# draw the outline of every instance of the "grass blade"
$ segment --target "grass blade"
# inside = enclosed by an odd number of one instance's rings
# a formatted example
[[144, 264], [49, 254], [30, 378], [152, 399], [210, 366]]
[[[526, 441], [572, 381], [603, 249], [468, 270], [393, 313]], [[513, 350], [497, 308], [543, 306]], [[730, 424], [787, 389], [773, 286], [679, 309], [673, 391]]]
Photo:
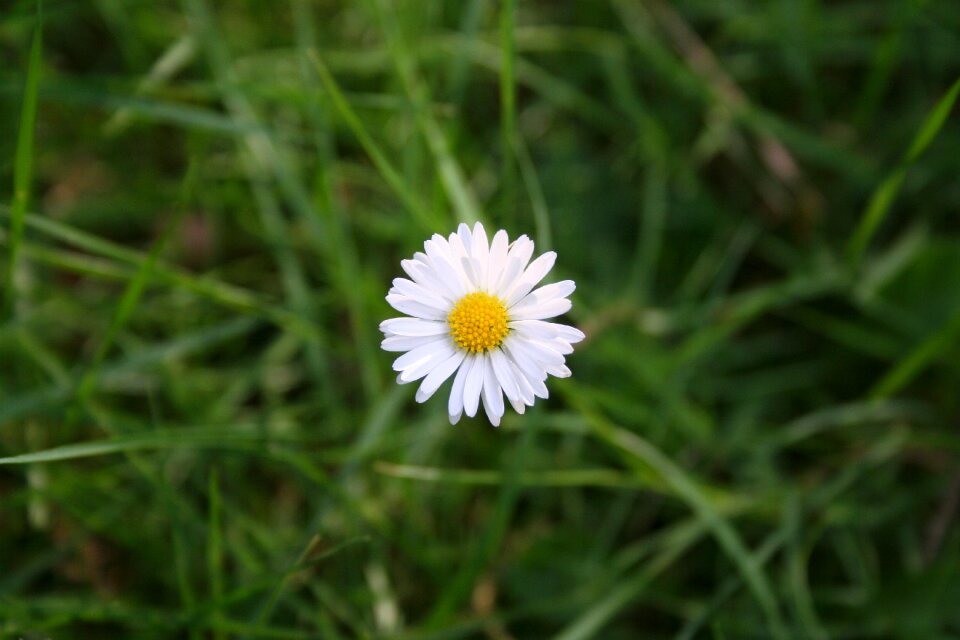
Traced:
[[502, 151], [501, 187], [504, 197], [504, 209], [511, 217], [514, 210], [515, 200], [514, 193], [516, 178], [514, 171], [514, 158], [517, 151], [516, 146], [517, 135], [516, 120], [516, 82], [515, 63], [516, 55], [515, 48], [516, 0], [502, 0], [500, 12], [500, 43], [502, 59], [499, 76], [500, 96], [500, 123], [502, 142]]
[[518, 135], [514, 137], [516, 156], [525, 188], [527, 192], [533, 214], [537, 246], [542, 252], [553, 248], [553, 236], [549, 210], [541, 182], [525, 141], [522, 136]]
[[[123, 376], [141, 368], [157, 364], [167, 359], [199, 351], [249, 333], [261, 325], [255, 318], [241, 317], [172, 340], [145, 348], [128, 358], [104, 365], [98, 380], [104, 381], [116, 376]], [[69, 399], [79, 381], [75, 381], [38, 388], [17, 396], [5, 399], [0, 405], [0, 426], [34, 413], [57, 407]]]
[[[391, 477], [435, 483], [480, 486], [499, 486], [504, 480], [503, 474], [497, 470], [459, 469], [452, 469], [388, 463], [380, 461], [374, 467], [377, 472]], [[567, 470], [522, 472], [517, 479], [518, 483], [527, 486], [555, 487], [564, 486], [592, 486], [631, 487], [640, 484], [637, 479], [614, 470], [602, 469], [565, 469]]]
[[648, 588], [658, 575], [666, 570], [696, 543], [700, 541], [706, 532], [702, 521], [695, 521], [689, 526], [675, 525], [675, 529], [665, 542], [663, 550], [647, 562], [641, 571], [617, 584], [596, 603], [585, 610], [553, 640], [586, 640], [599, 637], [600, 630], [619, 612], [633, 602]]
[[141, 450], [159, 450], [183, 448], [248, 448], [263, 442], [264, 434], [260, 431], [240, 429], [236, 424], [225, 427], [196, 427], [192, 428], [160, 430], [147, 433], [112, 437], [108, 439], [64, 445], [40, 451], [0, 458], [0, 466], [11, 466], [42, 463], [60, 462]]
[[858, 264], [871, 240], [888, 213], [901, 188], [908, 169], [912, 165], [935, 138], [946, 121], [960, 92], [960, 79], [958, 79], [936, 105], [923, 122], [900, 166], [883, 181], [874, 191], [857, 227], [848, 244], [847, 253], [851, 263]]
[[36, 24], [30, 49], [28, 67], [22, 104], [14, 162], [13, 196], [11, 207], [9, 250], [6, 275], [4, 284], [3, 317], [9, 317], [14, 310], [17, 263], [25, 226], [25, 221], [33, 176], [35, 132], [42, 58], [42, 2], [38, 2]]
[[[243, 313], [257, 313], [278, 325], [308, 340], [319, 340], [319, 334], [315, 325], [304, 317], [265, 299], [259, 293], [204, 275], [192, 274], [181, 268], [157, 260], [152, 267], [154, 278], [172, 288], [182, 288]], [[27, 212], [25, 226], [43, 235], [70, 245], [78, 249], [101, 256], [122, 264], [142, 268], [143, 264], [150, 259], [149, 255], [74, 228], [61, 222]], [[127, 279], [135, 277], [135, 273], [108, 263], [98, 262], [83, 256], [31, 246], [22, 242], [24, 251], [61, 267], [85, 273], [99, 274], [104, 277]], [[12, 216], [8, 207], [0, 205], [0, 217]], [[6, 242], [5, 238], [0, 235], [0, 242]]]
[[417, 74], [412, 56], [405, 44], [396, 23], [395, 17], [389, 13], [389, 5], [381, 0], [375, 0], [374, 4], [376, 8], [391, 51], [394, 64], [404, 90], [415, 109], [414, 115], [418, 125], [437, 166], [443, 186], [457, 214], [459, 221], [471, 224], [482, 219], [480, 208], [468, 184], [461, 167], [452, 153], [447, 137], [429, 109], [429, 98], [427, 89], [422, 80]]
[[886, 398], [894, 394], [912, 381], [933, 362], [949, 353], [951, 348], [960, 338], [960, 313], [957, 313], [942, 329], [930, 335], [876, 383], [869, 395], [874, 399], [881, 399]]
[[[210, 590], [210, 599], [214, 604], [223, 601], [224, 589], [224, 571], [223, 508], [217, 471], [214, 467], [210, 472], [208, 486], [208, 527], [207, 550], [207, 566]], [[214, 640], [223, 640], [227, 637], [220, 625], [225, 619], [224, 614], [218, 606], [213, 610], [211, 618], [214, 624], [213, 635]]]
[[108, 329], [100, 342], [88, 368], [78, 387], [78, 396], [81, 403], [86, 403], [95, 387], [101, 364], [109, 352], [115, 340], [134, 312], [145, 290], [154, 277], [156, 264], [175, 230], [184, 216], [186, 207], [196, 174], [196, 165], [191, 165], [184, 180], [184, 188], [183, 201], [177, 213], [168, 224], [167, 228], [155, 243], [145, 260], [141, 263], [135, 275], [128, 283], [116, 306]]
[[433, 231], [438, 225], [433, 215], [407, 185], [402, 177], [373, 138], [356, 113], [349, 104], [339, 86], [317, 52], [312, 50], [309, 55], [323, 86], [341, 117], [360, 143], [383, 178], [404, 204], [415, 220], [426, 231]]
[[734, 528], [718, 511], [702, 491], [686, 472], [661, 451], [636, 434], [618, 427], [586, 405], [586, 400], [575, 394], [569, 394], [602, 441], [626, 454], [634, 467], [651, 469], [661, 477], [668, 487], [691, 508], [708, 529], [736, 567], [765, 615], [771, 637], [781, 640], [789, 638], [777, 601], [775, 593], [762, 568], [758, 565]]
[[267, 624], [276, 606], [292, 580], [298, 573], [318, 566], [322, 561], [335, 555], [346, 548], [359, 544], [368, 543], [370, 538], [364, 535], [356, 536], [342, 541], [330, 547], [321, 535], [314, 534], [296, 561], [284, 571], [268, 595], [254, 622], [258, 626]]

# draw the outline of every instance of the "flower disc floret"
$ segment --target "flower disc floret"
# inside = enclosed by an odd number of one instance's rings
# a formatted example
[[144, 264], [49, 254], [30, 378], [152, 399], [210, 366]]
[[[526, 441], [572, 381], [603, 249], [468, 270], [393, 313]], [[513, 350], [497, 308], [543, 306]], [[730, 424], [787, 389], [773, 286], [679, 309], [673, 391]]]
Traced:
[[471, 353], [482, 353], [500, 346], [507, 334], [509, 318], [505, 304], [499, 298], [484, 292], [474, 292], [466, 295], [459, 300], [450, 312], [447, 319], [454, 342], [461, 348]]

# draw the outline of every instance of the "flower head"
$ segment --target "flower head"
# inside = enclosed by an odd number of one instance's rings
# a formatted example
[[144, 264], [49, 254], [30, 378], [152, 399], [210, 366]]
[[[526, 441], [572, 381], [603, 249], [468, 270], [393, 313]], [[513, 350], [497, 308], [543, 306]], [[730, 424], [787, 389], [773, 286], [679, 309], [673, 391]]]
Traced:
[[571, 375], [564, 358], [585, 335], [575, 327], [544, 321], [562, 314], [572, 308], [568, 296], [576, 289], [573, 281], [567, 280], [533, 289], [551, 270], [557, 254], [548, 252], [531, 261], [535, 244], [524, 234], [510, 244], [506, 231], [499, 230], [489, 242], [483, 225], [477, 222], [472, 230], [464, 224], [446, 238], [437, 233], [424, 243], [424, 252], [400, 263], [411, 279], [397, 278], [385, 299], [396, 310], [408, 316], [384, 320], [379, 327], [384, 334], [383, 350], [404, 353], [392, 364], [401, 384], [422, 380], [415, 399], [425, 403], [449, 377], [455, 374], [447, 408], [450, 422], [456, 425], [463, 413], [475, 417], [481, 400], [487, 417], [497, 427], [504, 412], [504, 396], [519, 414], [537, 398], [549, 397], [544, 382], [548, 376], [565, 377]]

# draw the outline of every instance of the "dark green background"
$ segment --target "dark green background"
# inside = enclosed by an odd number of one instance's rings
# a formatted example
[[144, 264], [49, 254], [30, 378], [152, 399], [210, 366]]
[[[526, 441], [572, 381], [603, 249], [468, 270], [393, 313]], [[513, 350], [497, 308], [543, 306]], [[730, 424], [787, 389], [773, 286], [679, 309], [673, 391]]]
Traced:
[[[953, 105], [960, 87], [960, 4], [952, 0], [635, 0], [561, 1], [47, 0], [33, 65], [30, 54], [38, 23], [33, 0], [5, 0], [0, 9], [0, 458], [0, 638], [603, 638], [854, 638], [960, 638], [960, 127]], [[446, 387], [424, 406], [413, 403], [414, 386], [397, 386], [376, 325], [393, 314], [382, 297], [425, 238], [477, 218], [560, 254], [551, 279], [573, 278], [578, 285], [569, 319], [589, 336], [567, 360], [574, 377], [550, 383], [551, 398], [494, 430], [482, 419], [446, 424]]]

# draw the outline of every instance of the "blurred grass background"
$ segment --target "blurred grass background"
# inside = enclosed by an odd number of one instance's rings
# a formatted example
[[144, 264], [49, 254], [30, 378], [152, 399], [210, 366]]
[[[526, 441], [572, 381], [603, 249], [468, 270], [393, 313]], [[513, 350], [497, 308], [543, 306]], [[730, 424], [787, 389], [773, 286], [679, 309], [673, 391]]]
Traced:
[[[960, 128], [954, 106], [960, 83], [960, 4], [950, 0], [605, 0], [596, 2], [333, 0], [46, 0], [5, 0], [0, 8], [0, 523], [0, 638], [557, 638], [561, 640], [649, 638], [960, 638]], [[389, 282], [428, 235], [477, 218], [559, 252], [556, 274], [579, 283], [571, 319], [589, 335], [569, 361], [575, 377], [551, 383], [551, 398], [494, 431], [482, 419], [447, 425], [443, 396], [416, 406], [412, 387], [399, 387], [378, 344]]]

